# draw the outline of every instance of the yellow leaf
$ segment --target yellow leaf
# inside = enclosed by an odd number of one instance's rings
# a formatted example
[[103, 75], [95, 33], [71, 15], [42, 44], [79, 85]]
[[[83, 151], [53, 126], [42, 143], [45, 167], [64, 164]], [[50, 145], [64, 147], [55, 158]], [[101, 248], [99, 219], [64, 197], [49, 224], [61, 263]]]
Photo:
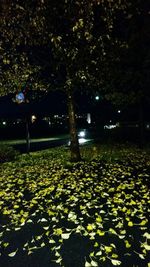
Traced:
[[105, 232], [98, 229], [97, 232], [98, 235], [100, 236], [104, 236], [105, 234]]
[[8, 254], [9, 257], [14, 257], [16, 255], [18, 248], [17, 250]]
[[143, 236], [147, 238], [148, 239], [150, 239], [150, 234], [146, 232], [145, 232]]
[[20, 220], [21, 223], [24, 223], [25, 222], [25, 218], [23, 216]]
[[95, 241], [94, 247], [98, 247], [100, 245], [96, 242]]
[[64, 233], [60, 235], [62, 236], [61, 237], [64, 239], [69, 239], [70, 235], [70, 233]]
[[97, 262], [92, 260], [91, 262], [91, 266], [93, 267], [97, 267], [98, 265], [98, 263]]
[[111, 252], [113, 248], [109, 246], [105, 246], [104, 248], [106, 253], [107, 253]]
[[33, 251], [31, 249], [29, 252], [28, 250], [28, 255], [33, 254]]
[[122, 211], [124, 212], [128, 209], [126, 207], [123, 207]]
[[95, 228], [93, 224], [88, 224], [87, 229], [89, 231], [91, 231]]
[[117, 236], [117, 232], [112, 228], [108, 228], [110, 229], [108, 231], [113, 234], [116, 234]]
[[113, 265], [117, 266], [121, 264], [121, 261], [117, 260], [113, 260], [113, 258], [111, 261]]
[[10, 214], [11, 212], [11, 210], [6, 210], [6, 208], [3, 212], [4, 215]]
[[131, 200], [130, 203], [130, 205], [136, 205], [137, 203], [133, 200]]
[[138, 254], [141, 259], [145, 259], [144, 255], [142, 254]]
[[60, 228], [56, 229], [55, 228], [54, 233], [57, 235], [61, 235], [62, 233], [62, 229]]
[[118, 255], [114, 253], [112, 254], [112, 258], [118, 258]]
[[128, 224], [129, 227], [132, 227], [133, 226], [133, 222], [131, 221], [129, 221]]
[[143, 244], [143, 245], [146, 250], [150, 250], [150, 245], [146, 244]]
[[147, 220], [141, 220], [143, 221], [139, 224], [142, 226], [144, 226], [147, 222]]
[[125, 244], [126, 248], [130, 248], [131, 246], [131, 244], [127, 241], [129, 240], [125, 240]]
[[8, 247], [9, 243], [4, 243], [3, 245], [5, 248]]
[[96, 218], [96, 222], [100, 222], [98, 223], [102, 222], [102, 217], [100, 216]]
[[121, 230], [120, 233], [121, 235], [125, 235], [126, 234], [126, 230]]
[[56, 262], [57, 263], [61, 263], [62, 259], [61, 257], [57, 259]]
[[18, 209], [19, 207], [19, 205], [14, 205], [14, 209]]
[[94, 257], [94, 252], [91, 252], [90, 255], [90, 257]]
[[31, 203], [36, 204], [38, 203], [37, 200], [33, 199], [32, 198]]
[[49, 216], [53, 216], [55, 213], [53, 211], [49, 210], [47, 210], [47, 212]]
[[85, 263], [85, 267], [93, 267], [90, 265], [92, 264], [86, 261]]
[[101, 256], [102, 255], [102, 251], [100, 251], [96, 253], [96, 256]]

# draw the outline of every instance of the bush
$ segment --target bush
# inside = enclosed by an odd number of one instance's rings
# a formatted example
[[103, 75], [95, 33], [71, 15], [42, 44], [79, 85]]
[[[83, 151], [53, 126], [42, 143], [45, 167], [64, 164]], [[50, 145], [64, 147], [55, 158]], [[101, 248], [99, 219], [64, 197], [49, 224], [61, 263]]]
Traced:
[[16, 158], [19, 154], [20, 153], [13, 148], [13, 147], [6, 145], [0, 144], [0, 163], [2, 163], [8, 161], [12, 161], [16, 159]]

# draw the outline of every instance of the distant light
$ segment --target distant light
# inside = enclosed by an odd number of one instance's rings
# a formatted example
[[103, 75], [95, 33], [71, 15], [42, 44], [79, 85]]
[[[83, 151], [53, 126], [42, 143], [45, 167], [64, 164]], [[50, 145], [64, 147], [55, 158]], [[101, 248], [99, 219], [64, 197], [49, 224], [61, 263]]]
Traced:
[[87, 123], [90, 124], [91, 124], [91, 114], [89, 112], [87, 115]]
[[[83, 144], [89, 142], [90, 140], [91, 139], [80, 138], [78, 139], [79, 143], [79, 144]], [[69, 139], [69, 141], [67, 145], [70, 146], [71, 143]]]
[[118, 110], [118, 113], [121, 113], [121, 110]]
[[118, 124], [112, 124], [110, 125], [106, 125], [105, 124], [104, 129], [112, 129], [118, 127]]
[[78, 135], [80, 137], [85, 137], [85, 131], [80, 131]]
[[95, 99], [98, 100], [99, 100], [99, 96], [96, 96]]
[[34, 123], [37, 118], [35, 115], [32, 115], [31, 118], [31, 122]]
[[16, 94], [16, 102], [19, 104], [25, 102], [25, 97], [23, 92], [18, 92], [20, 93]]
[[84, 138], [79, 138], [79, 144], [83, 144], [84, 143], [88, 141]]
[[6, 125], [6, 121], [3, 121], [2, 124], [5, 125]]

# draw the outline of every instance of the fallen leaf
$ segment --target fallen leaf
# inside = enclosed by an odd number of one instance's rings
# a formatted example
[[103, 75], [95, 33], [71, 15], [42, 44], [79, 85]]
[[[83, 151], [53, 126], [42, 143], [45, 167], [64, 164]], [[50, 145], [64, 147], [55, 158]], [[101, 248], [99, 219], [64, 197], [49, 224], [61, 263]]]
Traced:
[[70, 233], [64, 233], [60, 235], [62, 236], [61, 237], [64, 239], [69, 239], [70, 235]]
[[16, 254], [18, 250], [17, 248], [17, 250], [8, 254], [9, 257], [14, 257]]
[[111, 259], [111, 263], [116, 266], [118, 266], [122, 263], [120, 262], [122, 261], [116, 260]]

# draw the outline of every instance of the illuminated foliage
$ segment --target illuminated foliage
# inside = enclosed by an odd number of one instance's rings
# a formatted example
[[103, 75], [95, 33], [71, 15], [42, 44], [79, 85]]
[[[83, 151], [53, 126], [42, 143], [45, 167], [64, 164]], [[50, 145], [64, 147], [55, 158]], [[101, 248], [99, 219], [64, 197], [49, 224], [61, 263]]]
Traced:
[[[78, 266], [101, 266], [115, 265], [126, 266], [127, 261], [130, 262], [130, 266], [147, 266], [150, 252], [149, 213], [150, 196], [149, 189], [150, 159], [148, 154], [136, 149], [121, 149], [117, 152], [121, 162], [115, 160], [107, 162], [103, 158], [104, 153], [99, 154], [98, 147], [96, 157], [91, 152], [93, 147], [90, 147], [89, 154], [94, 157], [87, 162], [71, 163], [67, 162], [68, 158], [68, 150], [61, 148], [48, 150], [41, 152], [35, 152], [30, 155], [21, 155], [19, 161], [11, 163], [5, 163], [0, 166], [1, 170], [0, 202], [1, 218], [0, 234], [1, 252], [1, 261], [8, 260], [12, 257], [14, 266], [17, 261], [26, 257], [26, 263], [35, 260], [39, 253], [46, 255], [42, 259], [43, 266], [46, 257], [49, 264], [58, 263], [58, 266], [70, 266], [74, 264]], [[100, 151], [104, 148], [100, 147]]]
[[51, 67], [49, 75], [57, 79], [61, 66], [64, 68], [66, 75], [62, 84], [62, 88], [77, 84], [98, 82], [102, 77], [95, 77], [94, 73], [97, 65], [97, 71], [104, 72], [99, 67], [99, 61], [104, 63], [106, 54], [108, 53], [110, 43], [117, 41], [112, 39], [112, 34], [114, 26], [114, 22], [118, 11], [122, 11], [126, 14], [131, 4], [124, 0], [112, 1], [107, 0], [103, 1], [74, 1], [76, 2], [64, 1], [27, 1], [15, 1], [3, 1], [2, 6], [1, 26], [2, 30], [2, 43], [1, 47], [3, 64], [3, 71], [1, 87], [1, 94], [6, 94], [11, 91], [15, 91], [17, 86], [21, 84], [31, 76], [34, 89], [45, 89], [52, 86], [45, 83], [42, 85], [39, 73], [43, 67], [39, 61], [32, 61], [31, 58], [35, 56], [33, 50], [37, 48], [44, 49], [49, 48], [49, 56], [52, 52], [53, 57], [49, 59]]

